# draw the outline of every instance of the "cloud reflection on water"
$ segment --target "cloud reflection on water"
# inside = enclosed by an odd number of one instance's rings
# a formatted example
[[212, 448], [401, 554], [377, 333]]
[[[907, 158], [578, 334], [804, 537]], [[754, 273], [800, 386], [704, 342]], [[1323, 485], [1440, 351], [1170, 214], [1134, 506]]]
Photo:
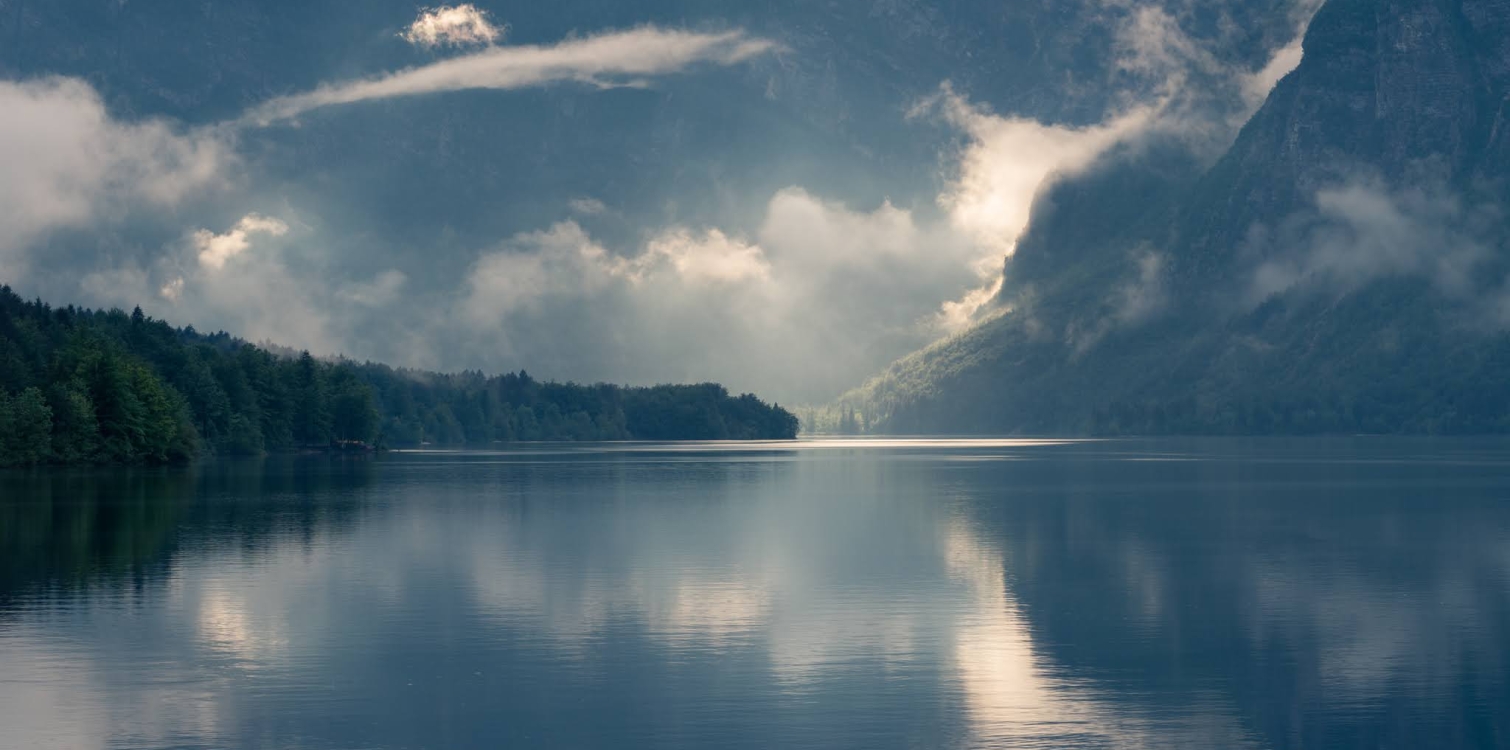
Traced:
[[[1510, 486], [1510, 471], [1486, 460], [1388, 462], [1309, 449], [1233, 465], [1229, 448], [1193, 455], [1176, 447], [1008, 441], [827, 441], [816, 449], [667, 451], [641, 446], [394, 458], [362, 485], [203, 495], [180, 526], [171, 565], [145, 567], [139, 581], [60, 587], [0, 603], [0, 719], [12, 737], [73, 747], [259, 742], [299, 737], [304, 745], [397, 743], [427, 736], [421, 718], [446, 711], [450, 729], [487, 733], [524, 722], [566, 744], [592, 744], [594, 725], [632, 740], [663, 736], [665, 715], [680, 715], [680, 745], [738, 730], [753, 744], [808, 739], [865, 711], [894, 740], [906, 729], [937, 745], [1241, 746], [1270, 744], [1290, 731], [1313, 737], [1351, 726], [1343, 707], [1412, 706], [1424, 728], [1450, 714], [1452, 685], [1491, 701], [1505, 686], [1494, 678], [1510, 577], [1506, 511], [1482, 500]], [[638, 705], [638, 711], [569, 722], [614, 703]], [[1423, 506], [1419, 492], [1450, 493], [1453, 503]], [[1153, 456], [1197, 459], [1163, 464], [1136, 460]]]

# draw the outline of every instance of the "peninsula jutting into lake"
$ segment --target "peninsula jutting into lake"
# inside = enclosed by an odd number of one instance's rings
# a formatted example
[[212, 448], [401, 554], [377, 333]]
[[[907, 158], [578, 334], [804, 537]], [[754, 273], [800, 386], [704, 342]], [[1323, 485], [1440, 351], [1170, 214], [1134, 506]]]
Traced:
[[484, 447], [521, 441], [710, 440], [793, 439], [797, 432], [797, 417], [752, 395], [732, 396], [719, 384], [628, 387], [535, 381], [524, 371], [494, 377], [479, 373], [441, 374], [342, 360], [319, 360], [310, 355], [254, 345], [224, 333], [202, 334], [133, 312], [58, 307], [23, 300], [7, 287], [0, 287], [0, 465], [180, 462], [200, 456], [413, 447]]

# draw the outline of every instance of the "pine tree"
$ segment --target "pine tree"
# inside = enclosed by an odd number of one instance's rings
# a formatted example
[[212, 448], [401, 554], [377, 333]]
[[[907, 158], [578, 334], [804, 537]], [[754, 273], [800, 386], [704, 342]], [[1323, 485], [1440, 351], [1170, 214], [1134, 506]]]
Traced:
[[295, 408], [294, 439], [300, 447], [322, 447], [331, 443], [331, 418], [322, 375], [318, 364], [308, 351], [303, 351], [295, 365], [292, 392]]

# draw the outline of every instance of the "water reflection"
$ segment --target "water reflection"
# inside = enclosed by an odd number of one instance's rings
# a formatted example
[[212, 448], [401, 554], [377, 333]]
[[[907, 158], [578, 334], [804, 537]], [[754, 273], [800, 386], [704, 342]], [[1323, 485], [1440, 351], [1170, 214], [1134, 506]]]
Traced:
[[791, 447], [600, 446], [469, 455], [406, 454], [375, 461], [212, 464], [189, 472], [1, 474], [0, 745], [84, 747], [269, 745], [282, 747], [703, 746], [1142, 746], [1493, 745], [1506, 734], [1510, 576], [1510, 472], [1496, 446], [1473, 443], [1083, 443], [1044, 441], [865, 441]]

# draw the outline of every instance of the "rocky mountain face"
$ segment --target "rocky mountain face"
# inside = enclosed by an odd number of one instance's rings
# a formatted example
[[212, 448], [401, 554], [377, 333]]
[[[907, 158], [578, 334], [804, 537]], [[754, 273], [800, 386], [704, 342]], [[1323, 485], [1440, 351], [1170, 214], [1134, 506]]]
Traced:
[[1191, 241], [1192, 263], [1221, 272], [1251, 226], [1276, 221], [1311, 202], [1318, 191], [1365, 174], [1397, 187], [1419, 178], [1439, 179], [1465, 190], [1476, 179], [1497, 179], [1507, 172], [1500, 122], [1506, 113], [1507, 3], [1494, 0], [1437, 1], [1403, 0], [1332, 0], [1318, 13], [1307, 36], [1303, 69], [1280, 84], [1228, 154], [1196, 190], [1183, 222], [1200, 234]]
[[1192, 178], [1176, 148], [1141, 143], [1111, 156], [1089, 173], [1062, 182], [1041, 196], [1028, 234], [1008, 261], [998, 317], [959, 337], [908, 357], [847, 398], [894, 432], [1500, 432], [1510, 430], [1510, 298], [1507, 294], [1507, 182], [1510, 178], [1510, 0], [1330, 0], [1316, 15], [1305, 38], [1303, 63], [1275, 89], [1215, 166]]

